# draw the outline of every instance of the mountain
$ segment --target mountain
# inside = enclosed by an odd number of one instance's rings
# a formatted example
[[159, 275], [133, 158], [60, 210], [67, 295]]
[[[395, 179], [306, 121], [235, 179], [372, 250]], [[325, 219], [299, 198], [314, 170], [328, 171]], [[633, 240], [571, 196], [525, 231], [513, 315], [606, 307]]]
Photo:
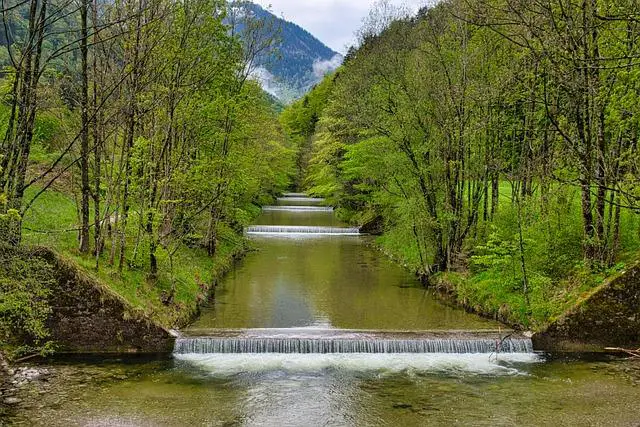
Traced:
[[262, 84], [263, 89], [281, 101], [287, 103], [304, 95], [328, 73], [334, 70], [341, 65], [343, 57], [325, 45], [307, 31], [295, 24], [278, 17], [254, 3], [250, 2], [235, 3], [235, 7], [242, 7], [256, 19], [271, 22], [279, 31], [279, 42], [275, 52], [259, 58], [254, 76]]
[[[286, 104], [304, 95], [328, 73], [340, 66], [343, 60], [343, 56], [328, 47], [301, 27], [278, 17], [253, 2], [247, 1], [230, 2], [230, 10], [241, 11], [240, 15], [246, 16], [265, 22], [265, 27], [276, 32], [278, 41], [275, 50], [258, 58], [253, 77], [260, 82], [264, 90], [274, 97], [281, 103]], [[78, 24], [75, 14], [69, 14], [56, 23], [56, 31], [52, 31], [49, 37], [53, 46], [73, 44]], [[10, 33], [15, 38], [24, 37], [27, 26], [26, 17], [26, 6], [22, 6], [21, 12], [15, 16], [13, 21], [9, 21]], [[73, 61], [61, 57], [51, 62], [59, 70], [78, 69], [79, 52], [73, 52]], [[10, 64], [8, 51], [4, 48], [7, 43], [5, 29], [0, 26], [0, 69]], [[243, 19], [235, 20], [227, 19], [227, 24], [232, 26], [235, 21], [235, 32], [242, 36], [244, 32]]]

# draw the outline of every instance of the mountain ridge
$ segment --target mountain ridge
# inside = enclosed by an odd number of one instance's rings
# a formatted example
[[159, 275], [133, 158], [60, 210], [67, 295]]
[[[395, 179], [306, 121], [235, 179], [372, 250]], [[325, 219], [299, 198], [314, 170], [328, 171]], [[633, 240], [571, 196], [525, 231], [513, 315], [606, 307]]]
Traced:
[[279, 36], [280, 40], [276, 45], [275, 52], [260, 57], [257, 62], [253, 77], [260, 82], [264, 90], [282, 102], [287, 103], [301, 97], [322, 80], [324, 76], [339, 67], [343, 60], [343, 56], [327, 46], [307, 30], [295, 23], [277, 16], [272, 12], [253, 2], [246, 1], [235, 4], [251, 13], [259, 20], [271, 20], [280, 31]]

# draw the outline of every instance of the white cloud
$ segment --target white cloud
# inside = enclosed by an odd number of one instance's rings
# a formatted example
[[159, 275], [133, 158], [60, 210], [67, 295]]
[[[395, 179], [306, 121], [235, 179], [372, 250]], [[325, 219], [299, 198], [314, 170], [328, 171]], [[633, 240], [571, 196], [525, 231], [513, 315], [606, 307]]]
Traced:
[[[362, 25], [363, 19], [368, 16], [370, 10], [376, 0], [256, 0], [256, 2], [264, 7], [270, 6], [273, 13], [299, 25], [307, 30], [334, 50], [344, 54], [350, 46], [356, 42], [355, 34]], [[406, 5], [414, 12], [428, 0], [391, 0], [394, 5]]]
[[299, 94], [290, 88], [266, 69], [262, 67], [256, 67], [251, 73], [250, 78], [253, 80], [258, 82], [265, 91], [286, 104], [296, 99]]
[[265, 91], [274, 96], [278, 97], [279, 93], [279, 87], [276, 80], [275, 76], [263, 67], [256, 67], [251, 73], [251, 78], [259, 83]]
[[336, 69], [342, 64], [344, 57], [337, 53], [334, 57], [329, 60], [318, 60], [314, 61], [313, 66], [313, 72], [315, 76], [318, 80]]

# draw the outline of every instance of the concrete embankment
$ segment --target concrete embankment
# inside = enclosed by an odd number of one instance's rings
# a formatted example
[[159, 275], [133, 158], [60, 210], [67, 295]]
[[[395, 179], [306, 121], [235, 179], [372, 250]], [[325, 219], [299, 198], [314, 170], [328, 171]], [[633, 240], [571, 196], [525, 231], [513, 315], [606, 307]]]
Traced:
[[38, 248], [33, 253], [51, 264], [55, 273], [55, 284], [49, 301], [52, 311], [47, 323], [52, 339], [56, 344], [58, 352], [89, 353], [168, 353], [172, 351], [174, 339], [169, 331], [149, 318], [143, 313], [130, 306], [125, 300], [106, 286], [90, 276], [72, 262], [45, 248]]
[[640, 262], [636, 262], [595, 289], [579, 301], [576, 305], [550, 324], [547, 328], [533, 336], [535, 349], [551, 351], [603, 351], [607, 347], [640, 348]]

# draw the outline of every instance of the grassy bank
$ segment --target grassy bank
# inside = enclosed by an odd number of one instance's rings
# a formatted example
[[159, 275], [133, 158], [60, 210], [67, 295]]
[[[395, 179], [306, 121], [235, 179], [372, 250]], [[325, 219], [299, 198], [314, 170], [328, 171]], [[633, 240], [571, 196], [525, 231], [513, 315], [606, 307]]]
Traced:
[[[48, 191], [40, 197], [24, 218], [24, 244], [28, 246], [43, 246], [51, 248], [74, 263], [122, 297], [133, 307], [141, 310], [152, 319], [168, 328], [183, 326], [197, 314], [199, 304], [206, 300], [213, 286], [219, 278], [233, 266], [233, 262], [246, 251], [245, 239], [224, 225], [219, 228], [219, 243], [215, 257], [209, 257], [205, 250], [197, 247], [159, 248], [157, 252], [159, 269], [157, 277], [152, 280], [147, 275], [147, 245], [143, 238], [129, 240], [127, 244], [130, 249], [127, 253], [127, 266], [119, 272], [116, 265], [110, 263], [110, 247], [108, 242], [99, 260], [99, 267], [96, 271], [96, 260], [94, 256], [83, 256], [78, 251], [77, 230], [78, 219], [75, 200], [63, 192]], [[129, 227], [134, 230], [139, 226], [133, 215]], [[166, 302], [173, 286], [175, 291], [172, 301]]]
[[[55, 350], [45, 324], [51, 310], [49, 303], [51, 281], [54, 276], [51, 265], [31, 253], [30, 247], [45, 247], [54, 250], [60, 258], [124, 300], [132, 309], [166, 328], [174, 328], [186, 325], [198, 314], [200, 305], [208, 298], [215, 284], [247, 250], [246, 239], [222, 224], [218, 230], [219, 242], [215, 256], [210, 257], [203, 248], [181, 245], [176, 248], [159, 248], [157, 252], [159, 268], [158, 275], [152, 279], [148, 276], [148, 246], [143, 239], [128, 241], [126, 265], [121, 272], [110, 261], [110, 247], [108, 243], [99, 259], [99, 268], [96, 270], [96, 258], [92, 255], [83, 255], [78, 252], [77, 231], [78, 219], [75, 200], [63, 192], [47, 191], [37, 201], [24, 218], [23, 248], [0, 247], [0, 349], [9, 360], [36, 352], [47, 353]], [[139, 225], [132, 219], [130, 226], [135, 229]]]
[[[499, 208], [491, 223], [481, 224], [477, 232], [466, 240], [463, 252], [449, 271], [438, 273], [428, 279], [430, 283], [442, 291], [446, 298], [470, 310], [515, 326], [539, 330], [562, 314], [604, 281], [635, 261], [640, 257], [640, 215], [628, 210], [621, 212], [618, 257], [608, 266], [586, 266], [582, 254], [582, 225], [580, 215], [580, 200], [578, 190], [571, 187], [556, 186], [547, 196], [551, 209], [541, 210], [540, 195], [534, 195], [521, 206], [524, 258], [528, 282], [527, 293], [523, 288], [523, 274], [518, 241], [518, 209], [511, 199], [511, 187], [507, 182], [500, 185], [500, 199]], [[415, 272], [420, 271], [420, 257], [410, 226], [401, 222], [385, 223], [384, 234], [375, 240], [382, 250], [398, 262]]]

